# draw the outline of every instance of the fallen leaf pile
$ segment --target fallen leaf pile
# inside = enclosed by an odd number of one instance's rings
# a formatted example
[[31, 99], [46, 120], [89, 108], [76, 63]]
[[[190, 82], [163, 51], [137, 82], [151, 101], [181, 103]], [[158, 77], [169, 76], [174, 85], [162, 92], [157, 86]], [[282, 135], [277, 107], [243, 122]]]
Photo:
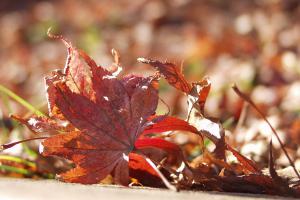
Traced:
[[[48, 104], [49, 116], [13, 117], [38, 135], [39, 137], [3, 145], [3, 149], [8, 149], [16, 144], [30, 140], [43, 139], [40, 145], [40, 152], [44, 157], [55, 156], [65, 158], [72, 162], [71, 169], [59, 174], [57, 178], [62, 181], [86, 184], [93, 184], [106, 182], [124, 185], [140, 185], [154, 187], [167, 187], [174, 190], [201, 190], [231, 192], [239, 192], [300, 197], [299, 175], [289, 157], [290, 164], [295, 174], [294, 179], [288, 179], [279, 175], [275, 168], [271, 141], [269, 155], [269, 167], [267, 171], [262, 169], [253, 161], [239, 153], [226, 139], [226, 128], [216, 119], [211, 118], [205, 114], [205, 105], [211, 86], [209, 77], [194, 83], [187, 81], [178, 66], [171, 63], [142, 58], [138, 58], [139, 62], [148, 64], [156, 69], [157, 73], [144, 77], [131, 74], [122, 76], [117, 75], [121, 72], [118, 54], [114, 50], [115, 61], [112, 66], [106, 67], [99, 66], [84, 52], [76, 48], [68, 41], [61, 36], [50, 35], [50, 37], [63, 41], [68, 49], [68, 57], [64, 70], [57, 70], [45, 78]], [[161, 115], [156, 113], [158, 104], [164, 98], [159, 96], [159, 81], [163, 77], [171, 86], [187, 95], [187, 113], [186, 120], [173, 116], [168, 113]], [[192, 134], [195, 139], [193, 146], [198, 148], [201, 153], [195, 157], [191, 158], [192, 150], [176, 142], [174, 137], [179, 134]], [[276, 137], [276, 132], [260, 110], [249, 97], [234, 86], [234, 89], [241, 99], [252, 106], [270, 126]], [[286, 151], [278, 136], [282, 151]], [[234, 157], [236, 162], [230, 161], [229, 157]], [[209, 149], [207, 143], [214, 147]]]

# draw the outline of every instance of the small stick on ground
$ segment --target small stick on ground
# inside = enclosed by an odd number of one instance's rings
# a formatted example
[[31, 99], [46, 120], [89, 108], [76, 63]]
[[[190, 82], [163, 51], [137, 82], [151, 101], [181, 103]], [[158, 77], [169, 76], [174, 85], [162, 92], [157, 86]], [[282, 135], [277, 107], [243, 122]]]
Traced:
[[253, 107], [258, 113], [264, 121], [268, 124], [271, 129], [273, 133], [276, 137], [281, 147], [281, 148], [286, 156], [289, 162], [296, 174], [299, 179], [300, 179], [300, 177], [299, 173], [296, 168], [292, 160], [288, 154], [285, 148], [283, 143], [279, 137], [277, 132], [273, 127], [269, 121], [256, 105], [250, 98], [249, 96], [240, 91], [236, 85], [233, 85], [233, 89], [236, 93], [239, 96]]

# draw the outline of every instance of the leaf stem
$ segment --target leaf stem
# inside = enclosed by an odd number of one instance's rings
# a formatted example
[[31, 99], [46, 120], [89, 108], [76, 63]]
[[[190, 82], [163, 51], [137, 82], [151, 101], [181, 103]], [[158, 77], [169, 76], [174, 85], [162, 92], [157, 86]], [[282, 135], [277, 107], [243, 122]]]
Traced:
[[0, 147], [0, 151], [2, 151], [10, 148], [13, 147], [18, 144], [30, 141], [37, 140], [46, 139], [49, 137], [36, 137], [38, 138], [33, 138], [21, 140], [19, 141], [6, 144], [1, 145]]

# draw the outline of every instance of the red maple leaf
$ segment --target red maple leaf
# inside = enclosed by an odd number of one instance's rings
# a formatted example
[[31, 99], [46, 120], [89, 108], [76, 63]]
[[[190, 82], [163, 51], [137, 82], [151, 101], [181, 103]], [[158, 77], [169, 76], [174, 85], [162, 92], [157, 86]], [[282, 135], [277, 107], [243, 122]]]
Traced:
[[[42, 154], [46, 156], [56, 155], [74, 161], [75, 168], [59, 175], [61, 180], [68, 182], [75, 182], [87, 184], [98, 183], [112, 172], [116, 183], [127, 185], [129, 181], [129, 167], [143, 170], [164, 178], [160, 172], [149, 168], [142, 159], [148, 159], [139, 151], [145, 148], [158, 148], [183, 159], [182, 152], [178, 146], [165, 140], [157, 138], [138, 138], [142, 133], [156, 132], [163, 132], [171, 130], [182, 130], [197, 133], [196, 129], [183, 120], [172, 117], [154, 115], [158, 104], [157, 76], [143, 77], [129, 75], [119, 78], [112, 72], [96, 64], [89, 56], [82, 51], [75, 48], [61, 36], [49, 35], [53, 38], [61, 39], [68, 48], [68, 57], [64, 72], [56, 71], [46, 78], [48, 105], [50, 118], [40, 117], [32, 117], [28, 119], [15, 118], [36, 132], [41, 133], [47, 132], [53, 135], [42, 142]], [[142, 155], [140, 157], [136, 156], [136, 152]]]

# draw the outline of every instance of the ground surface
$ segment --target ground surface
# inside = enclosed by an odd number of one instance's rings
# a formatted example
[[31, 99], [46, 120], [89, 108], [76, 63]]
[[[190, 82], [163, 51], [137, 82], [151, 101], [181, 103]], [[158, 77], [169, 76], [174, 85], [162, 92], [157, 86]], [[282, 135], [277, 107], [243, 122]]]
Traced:
[[273, 197], [258, 195], [230, 194], [207, 192], [172, 192], [167, 190], [153, 189], [141, 189], [123, 188], [111, 186], [88, 185], [72, 184], [68, 184], [50, 180], [45, 180], [37, 181], [25, 179], [18, 179], [0, 178], [0, 196], [1, 200], [41, 200], [39, 199], [48, 200], [56, 200], [60, 199], [69, 200], [92, 200], [101, 199], [114, 200], [118, 199], [127, 200], [145, 200], [170, 199], [174, 200], [181, 199], [188, 200], [192, 199], [211, 200], [241, 200], [264, 199], [283, 199], [280, 197]]

